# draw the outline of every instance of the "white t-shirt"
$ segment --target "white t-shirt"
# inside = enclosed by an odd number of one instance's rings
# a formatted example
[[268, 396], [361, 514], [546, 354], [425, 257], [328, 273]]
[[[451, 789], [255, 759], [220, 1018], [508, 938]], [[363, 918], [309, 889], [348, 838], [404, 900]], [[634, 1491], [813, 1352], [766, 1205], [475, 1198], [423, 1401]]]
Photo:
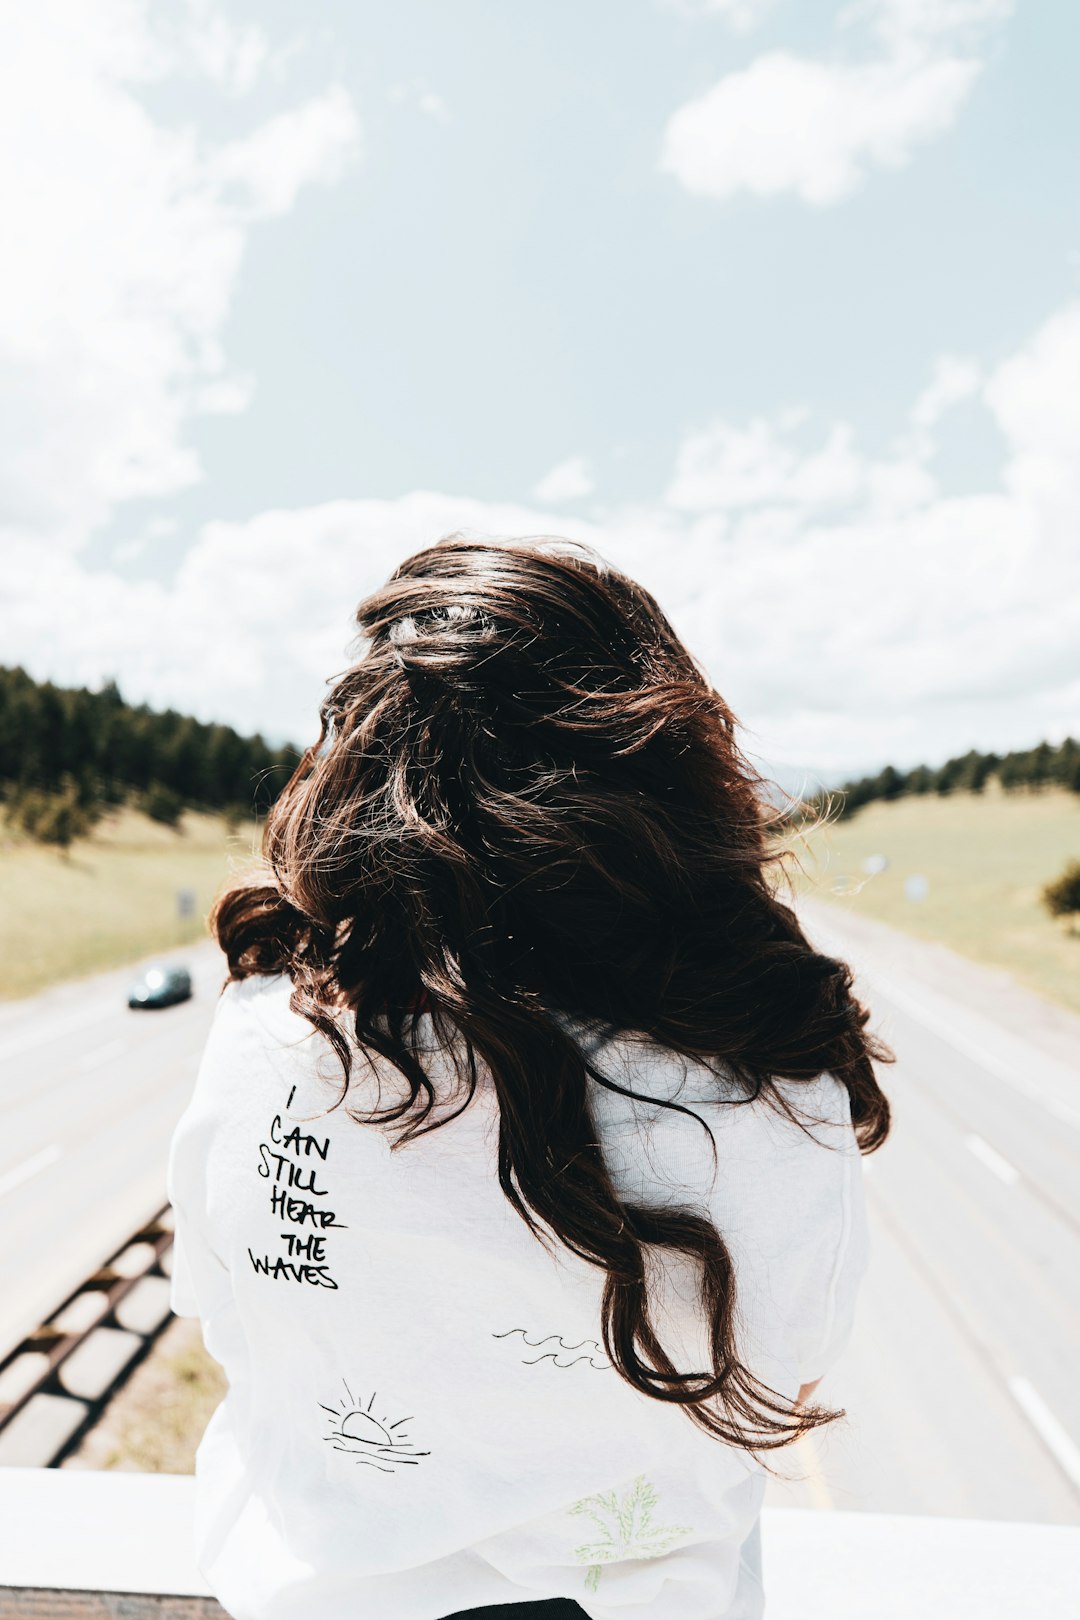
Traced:
[[[168, 1181], [177, 1221], [172, 1308], [202, 1318], [205, 1343], [228, 1375], [229, 1393], [212, 1417], [197, 1454], [196, 1556], [214, 1592], [235, 1620], [438, 1620], [461, 1609], [558, 1596], [573, 1597], [593, 1620], [756, 1620], [764, 1606], [754, 1551], [765, 1476], [750, 1457], [705, 1435], [678, 1409], [637, 1393], [611, 1368], [600, 1342], [602, 1272], [561, 1249], [549, 1254], [507, 1202], [497, 1181], [497, 1105], [487, 1077], [463, 1115], [392, 1153], [386, 1131], [325, 1108], [341, 1093], [341, 1071], [327, 1041], [287, 1008], [291, 982], [279, 975], [228, 985], [217, 1008], [192, 1099], [173, 1136]], [[763, 1103], [723, 1103], [715, 1076], [640, 1039], [624, 1038], [595, 1050], [599, 1070], [645, 1094], [679, 1098], [706, 1123], [628, 1099], [590, 1082], [595, 1122], [617, 1189], [626, 1200], [708, 1210], [734, 1255], [742, 1358], [786, 1397], [827, 1370], [845, 1343], [868, 1250], [860, 1163], [844, 1088], [829, 1075], [784, 1091], [823, 1121], [809, 1135]], [[681, 1370], [706, 1371], [690, 1270], [673, 1267], [655, 1281], [659, 1335]], [[364, 1109], [396, 1092], [394, 1070], [356, 1053], [349, 1105]], [[447, 1061], [433, 1056], [425, 1067], [449, 1085]]]

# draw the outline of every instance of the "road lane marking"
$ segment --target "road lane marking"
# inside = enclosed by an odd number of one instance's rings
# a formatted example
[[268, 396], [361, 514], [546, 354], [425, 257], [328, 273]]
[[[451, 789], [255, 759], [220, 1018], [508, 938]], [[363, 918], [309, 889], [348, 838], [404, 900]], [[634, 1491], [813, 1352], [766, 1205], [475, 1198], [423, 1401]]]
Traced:
[[51, 1144], [0, 1177], [0, 1197], [12, 1190], [55, 1161], [61, 1156], [61, 1147], [57, 1144]]
[[[1080, 1129], [1080, 1109], [1060, 1100], [1043, 1087], [1024, 1078], [1017, 1071], [1017, 1067], [969, 1035], [959, 1032], [946, 1011], [934, 1011], [917, 993], [896, 984], [894, 975], [859, 959], [859, 951], [851, 947], [850, 952], [853, 965], [865, 983], [869, 998], [877, 999], [878, 995], [932, 1034], [1018, 1092], [1036, 1102], [1057, 1118], [1075, 1128]], [[850, 949], [842, 934], [813, 922], [812, 931], [825, 947], [835, 949], [837, 956], [844, 956]], [[1059, 1070], [1063, 1066], [1053, 1058], [1053, 1066]]]
[[[1080, 1449], [1026, 1378], [1006, 1373], [1002, 1364], [1006, 1353], [993, 1330], [988, 1331], [985, 1320], [977, 1325], [970, 1300], [965, 1299], [962, 1291], [940, 1276], [904, 1222], [875, 1200], [874, 1212], [925, 1287], [999, 1389], [1002, 1384], [1072, 1484], [1080, 1488]], [[1032, 1275], [1040, 1275], [1037, 1266]]]
[[972, 1155], [977, 1159], [989, 1170], [1007, 1185], [1014, 1185], [1019, 1178], [1019, 1171], [978, 1134], [968, 1134], [965, 1139], [965, 1145]]
[[1080, 1128], [1080, 1110], [1060, 1101], [1040, 1086], [1021, 1077], [1013, 1065], [1005, 1061], [978, 1042], [957, 1032], [947, 1019], [927, 1008], [919, 999], [890, 984], [881, 988], [883, 997], [954, 1049], [1021, 1094], [1036, 1102], [1060, 1120], [1076, 1128]]
[[1019, 1374], [1008, 1378], [1008, 1386], [1015, 1400], [1063, 1471], [1073, 1484], [1080, 1489], [1080, 1449], [1028, 1380]]
[[126, 1039], [121, 1037], [106, 1043], [84, 1055], [77, 1065], [77, 1072], [84, 1073], [96, 1068], [127, 1051], [129, 1044]]

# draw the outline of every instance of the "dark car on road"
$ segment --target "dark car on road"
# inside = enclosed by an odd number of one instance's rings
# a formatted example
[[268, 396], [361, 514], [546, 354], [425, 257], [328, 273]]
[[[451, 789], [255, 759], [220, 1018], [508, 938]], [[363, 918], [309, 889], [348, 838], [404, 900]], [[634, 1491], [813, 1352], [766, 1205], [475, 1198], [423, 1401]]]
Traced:
[[187, 969], [180, 967], [150, 966], [130, 988], [127, 1005], [131, 1008], [157, 1008], [172, 1005], [189, 999], [192, 995], [191, 976]]

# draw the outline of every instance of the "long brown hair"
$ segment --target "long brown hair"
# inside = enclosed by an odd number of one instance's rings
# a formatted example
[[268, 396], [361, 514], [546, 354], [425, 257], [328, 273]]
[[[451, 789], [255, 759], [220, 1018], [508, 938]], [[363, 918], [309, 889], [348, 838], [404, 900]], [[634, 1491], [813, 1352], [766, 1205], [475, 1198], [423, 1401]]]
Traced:
[[[734, 717], [645, 589], [569, 542], [494, 543], [451, 537], [409, 558], [357, 611], [362, 654], [333, 684], [321, 708], [321, 731], [271, 811], [264, 831], [265, 874], [225, 892], [211, 918], [233, 979], [283, 971], [292, 979], [291, 1005], [334, 1045], [348, 1086], [352, 1054], [342, 1010], [360, 1046], [389, 1060], [405, 1079], [409, 1095], [364, 1120], [396, 1127], [395, 1146], [446, 1121], [431, 1114], [439, 1099], [423, 1064], [422, 1017], [457, 1058], [466, 1106], [486, 1065], [500, 1104], [499, 1179], [505, 1196], [542, 1242], [554, 1238], [606, 1273], [601, 1317], [605, 1350], [620, 1375], [642, 1394], [679, 1405], [709, 1434], [752, 1451], [776, 1448], [840, 1414], [819, 1406], [800, 1407], [759, 1381], [736, 1353], [734, 1265], [722, 1235], [704, 1215], [623, 1203], [608, 1174], [590, 1107], [590, 1083], [620, 1088], [589, 1062], [572, 1027], [634, 1033], [700, 1062], [743, 1092], [791, 1112], [774, 1081], [812, 1081], [828, 1070], [846, 1087], [859, 1144], [868, 1153], [886, 1138], [890, 1112], [871, 1065], [892, 1055], [869, 1035], [847, 965], [813, 949], [776, 891], [768, 787], [739, 751]], [[649, 1319], [649, 1251], [686, 1256], [697, 1266], [713, 1365], [702, 1371], [678, 1371]]]

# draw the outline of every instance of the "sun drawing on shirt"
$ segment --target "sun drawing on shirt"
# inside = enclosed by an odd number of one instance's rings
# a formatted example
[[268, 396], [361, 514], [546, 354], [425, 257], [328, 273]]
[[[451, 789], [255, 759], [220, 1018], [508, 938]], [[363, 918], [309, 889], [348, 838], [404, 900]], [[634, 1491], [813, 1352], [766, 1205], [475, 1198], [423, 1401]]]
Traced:
[[411, 1441], [407, 1427], [414, 1419], [407, 1417], [392, 1421], [385, 1415], [376, 1415], [376, 1392], [367, 1400], [355, 1398], [347, 1383], [341, 1379], [345, 1394], [336, 1408], [317, 1403], [328, 1418], [325, 1440], [335, 1449], [349, 1453], [358, 1465], [370, 1466], [388, 1474], [403, 1466], [414, 1466], [430, 1452], [418, 1450]]

